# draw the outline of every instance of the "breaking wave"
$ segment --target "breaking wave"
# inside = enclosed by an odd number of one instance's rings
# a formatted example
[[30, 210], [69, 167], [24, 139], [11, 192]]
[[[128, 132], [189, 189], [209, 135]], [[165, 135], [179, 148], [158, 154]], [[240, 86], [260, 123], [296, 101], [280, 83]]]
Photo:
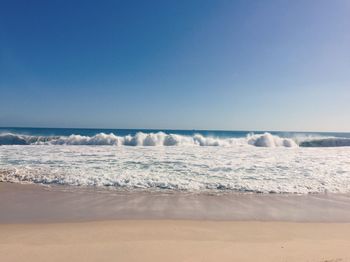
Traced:
[[3, 145], [78, 145], [94, 145], [135, 146], [175, 146], [186, 145], [209, 146], [224, 146], [233, 144], [239, 140], [232, 138], [224, 138], [204, 137], [203, 135], [197, 134], [193, 136], [188, 136], [173, 134], [167, 134], [162, 132], [154, 133], [146, 133], [138, 132], [136, 135], [118, 136], [111, 133], [110, 134], [100, 133], [93, 136], [72, 135], [68, 136], [35, 136], [21, 135], [9, 133], [5, 134], [0, 134], [0, 144]]
[[261, 135], [248, 135], [248, 144], [253, 145], [259, 147], [296, 147], [298, 146], [294, 140], [290, 138], [282, 138], [278, 136], [275, 136], [269, 133], [265, 133]]
[[350, 138], [345, 138], [327, 137], [323, 138], [317, 137], [313, 138], [309, 137], [303, 139], [297, 138], [289, 138], [277, 136], [270, 133], [258, 134], [249, 134], [245, 137], [239, 138], [228, 138], [204, 136], [200, 134], [196, 134], [192, 136], [181, 135], [177, 134], [167, 134], [163, 132], [149, 133], [138, 132], [134, 135], [118, 136], [112, 133], [108, 134], [100, 133], [93, 136], [74, 135], [64, 136], [36, 136], [7, 133], [0, 134], [0, 145], [100, 145], [123, 146], [235, 146], [250, 145], [258, 147], [339, 147], [350, 146]]
[[318, 139], [308, 140], [300, 142], [300, 146], [305, 147], [345, 147], [350, 146], [350, 138], [325, 138], [323, 139]]

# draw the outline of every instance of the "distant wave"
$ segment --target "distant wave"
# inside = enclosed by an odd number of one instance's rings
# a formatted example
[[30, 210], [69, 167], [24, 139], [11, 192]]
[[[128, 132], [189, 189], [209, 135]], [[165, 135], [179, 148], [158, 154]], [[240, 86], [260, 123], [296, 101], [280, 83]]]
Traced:
[[290, 138], [282, 138], [278, 136], [275, 136], [269, 133], [265, 133], [261, 135], [248, 135], [248, 144], [253, 145], [259, 147], [296, 147], [298, 146], [294, 140]]
[[196, 134], [192, 136], [173, 134], [167, 134], [163, 132], [153, 133], [147, 133], [139, 132], [134, 135], [118, 136], [112, 133], [108, 134], [100, 133], [93, 136], [72, 135], [68, 136], [35, 136], [7, 133], [0, 134], [0, 145], [102, 145], [125, 146], [235, 146], [250, 145], [258, 147], [337, 147], [350, 146], [350, 138], [345, 138], [326, 137], [324, 138], [317, 137], [297, 138], [285, 138], [268, 133], [260, 134], [250, 134], [243, 138], [223, 138], [204, 136], [200, 134]]
[[12, 133], [0, 134], [0, 145], [43, 145], [45, 144], [50, 145], [94, 145], [137, 146], [178, 146], [182, 145], [207, 146], [223, 146], [232, 144], [238, 141], [237, 139], [205, 137], [199, 134], [192, 136], [188, 136], [173, 134], [167, 134], [162, 132], [154, 133], [146, 133], [138, 132], [136, 135], [117, 136], [112, 133], [110, 134], [100, 133], [93, 136], [72, 135], [68, 136], [33, 136], [13, 134]]
[[8, 133], [2, 133], [4, 134], [0, 134], [0, 145], [27, 145], [43, 143], [49, 142], [61, 138], [58, 136], [35, 136], [23, 135]]
[[322, 139], [315, 139], [303, 141], [298, 144], [302, 147], [345, 147], [350, 146], [350, 138], [326, 138]]

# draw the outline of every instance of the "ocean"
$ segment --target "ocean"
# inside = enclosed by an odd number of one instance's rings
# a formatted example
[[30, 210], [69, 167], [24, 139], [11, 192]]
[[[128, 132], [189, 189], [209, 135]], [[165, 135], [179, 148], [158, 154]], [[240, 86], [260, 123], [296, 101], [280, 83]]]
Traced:
[[205, 193], [294, 193], [299, 194], [322, 193], [350, 193], [350, 133], [234, 131], [182, 130], [97, 129], [37, 128], [0, 128], [0, 182], [26, 183], [46, 185], [61, 185], [76, 189], [83, 188], [91, 188], [135, 191], [139, 190], [150, 191]]

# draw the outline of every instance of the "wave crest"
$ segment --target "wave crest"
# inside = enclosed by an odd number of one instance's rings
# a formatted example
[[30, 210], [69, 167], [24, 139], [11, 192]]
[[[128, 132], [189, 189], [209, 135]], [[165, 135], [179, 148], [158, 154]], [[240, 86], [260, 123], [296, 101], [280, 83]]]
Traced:
[[238, 146], [251, 145], [257, 147], [330, 147], [350, 146], [350, 138], [323, 137], [311, 138], [313, 137], [295, 138], [287, 138], [274, 135], [270, 133], [258, 134], [248, 134], [247, 137], [235, 138], [202, 136], [202, 134], [187, 135], [171, 134], [167, 134], [163, 132], [149, 133], [138, 132], [134, 135], [118, 136], [112, 133], [108, 134], [104, 133], [100, 133], [93, 136], [74, 135], [64, 136], [35, 136], [7, 133], [0, 134], [0, 145], [100, 145], [123, 146]]
[[250, 144], [259, 147], [298, 147], [297, 143], [293, 140], [289, 138], [282, 138], [278, 136], [275, 136], [269, 133], [265, 133], [261, 135], [248, 135], [248, 144]]
[[187, 136], [175, 134], [167, 134], [163, 132], [153, 133], [145, 133], [139, 132], [134, 135], [121, 136], [117, 136], [112, 133], [110, 134], [101, 133], [91, 137], [87, 136], [75, 135], [71, 135], [67, 137], [62, 137], [49, 141], [44, 142], [44, 144], [64, 145], [111, 145], [122, 146], [120, 145], [129, 146], [194, 146], [223, 146], [231, 144], [231, 139], [217, 138], [209, 137], [205, 137], [199, 134], [192, 136]]

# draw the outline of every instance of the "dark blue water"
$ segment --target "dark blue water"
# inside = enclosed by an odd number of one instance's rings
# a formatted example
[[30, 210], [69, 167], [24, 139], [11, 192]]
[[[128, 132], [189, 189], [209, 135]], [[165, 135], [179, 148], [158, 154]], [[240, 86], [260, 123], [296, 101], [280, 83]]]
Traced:
[[250, 133], [258, 134], [262, 134], [266, 132], [283, 137], [292, 137], [296, 135], [323, 136], [342, 137], [346, 138], [350, 138], [350, 133], [324, 132], [297, 132], [275, 131], [258, 131], [254, 130], [240, 131], [233, 131], [211, 130], [182, 130], [160, 129], [98, 129], [76, 128], [29, 128], [7, 127], [0, 127], [0, 133], [8, 133], [25, 135], [38, 136], [67, 136], [72, 135], [93, 136], [100, 133], [104, 133], [108, 134], [112, 133], [119, 136], [134, 135], [139, 132], [148, 133], [152, 133], [163, 132], [169, 134], [176, 134], [181, 135], [192, 136], [196, 134], [200, 134], [204, 136], [227, 138], [233, 138], [246, 137]]

